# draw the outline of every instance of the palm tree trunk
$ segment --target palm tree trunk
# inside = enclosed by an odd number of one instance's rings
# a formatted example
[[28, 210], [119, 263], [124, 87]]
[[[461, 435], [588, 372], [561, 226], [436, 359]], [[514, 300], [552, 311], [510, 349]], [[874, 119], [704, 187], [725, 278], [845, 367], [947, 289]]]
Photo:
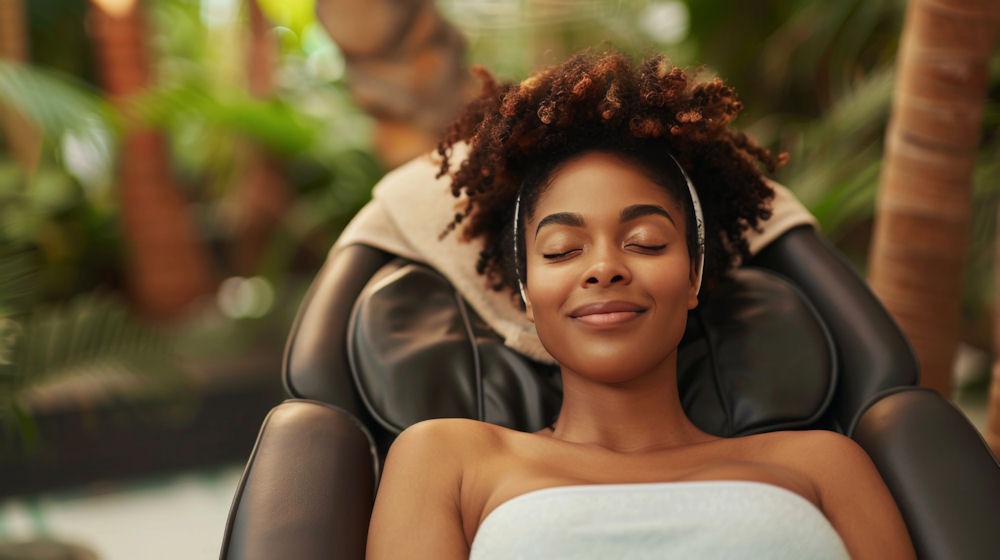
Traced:
[[153, 318], [166, 319], [178, 316], [190, 303], [213, 289], [213, 276], [205, 248], [194, 227], [187, 203], [172, 180], [167, 145], [161, 134], [142, 125], [131, 112], [129, 104], [135, 95], [148, 88], [151, 72], [145, 39], [147, 35], [140, 2], [114, 2], [105, 7], [100, 0], [91, 0], [90, 21], [93, 26], [93, 38], [104, 88], [125, 118], [125, 127], [118, 157], [118, 187], [129, 263], [128, 272], [131, 295], [138, 310]]
[[[40, 131], [22, 115], [9, 107], [0, 105], [0, 131], [14, 157], [23, 168], [30, 173], [36, 169], [40, 159], [42, 144], [42, 136]], [[26, 14], [23, 0], [0, 0], [0, 59], [18, 62], [26, 62], [29, 57]]]
[[871, 286], [908, 336], [921, 362], [922, 383], [949, 398], [951, 392], [951, 371], [958, 335], [961, 290], [966, 257], [972, 177], [987, 86], [989, 60], [997, 37], [1000, 3], [995, 0], [909, 0], [902, 37], [892, 113], [888, 129], [869, 268]]
[[28, 50], [26, 16], [23, 0], [0, 0], [0, 52], [6, 60], [25, 61], [28, 57]]

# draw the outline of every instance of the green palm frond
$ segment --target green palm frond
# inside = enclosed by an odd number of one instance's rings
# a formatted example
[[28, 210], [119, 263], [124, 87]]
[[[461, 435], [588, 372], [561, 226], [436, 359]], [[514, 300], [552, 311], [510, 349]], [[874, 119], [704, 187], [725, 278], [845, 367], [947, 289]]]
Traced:
[[177, 370], [172, 362], [170, 344], [166, 338], [138, 322], [124, 303], [113, 296], [90, 293], [79, 296], [68, 303], [37, 306], [30, 313], [20, 317], [10, 315], [7, 320], [16, 322], [19, 334], [12, 344], [11, 363], [4, 366], [4, 378], [22, 387], [35, 386], [69, 375], [124, 375], [144, 377], [153, 380], [170, 379]]
[[186, 84], [150, 91], [135, 101], [138, 112], [147, 122], [161, 128], [174, 128], [195, 123], [204, 131], [247, 136], [280, 154], [292, 155], [308, 149], [315, 140], [318, 124], [311, 121], [280, 99], [268, 100], [255, 99], [244, 93], [235, 90], [224, 92], [211, 92], [201, 84]]
[[835, 239], [847, 228], [872, 216], [881, 166], [882, 140], [888, 117], [894, 80], [891, 68], [884, 68], [858, 80], [851, 90], [844, 93], [821, 119], [803, 125], [789, 165], [780, 174], [779, 179], [792, 187], [803, 202], [816, 216], [827, 235]]
[[39, 260], [35, 252], [25, 249], [17, 249], [13, 247], [0, 246], [0, 316], [25, 313], [35, 304], [41, 275]]
[[87, 131], [98, 125], [109, 128], [114, 119], [110, 105], [88, 86], [71, 77], [31, 66], [9, 61], [0, 60], [0, 102], [13, 108], [37, 124], [48, 137], [58, 138], [68, 131]]
[[173, 345], [170, 339], [139, 322], [124, 302], [112, 296], [98, 293], [85, 294], [65, 303], [30, 305], [36, 297], [38, 267], [30, 252], [7, 249], [0, 252], [0, 430], [5, 434], [3, 448], [33, 443], [34, 431], [32, 404], [39, 396], [60, 399], [69, 398], [94, 403], [173, 393], [183, 386], [184, 379], [174, 361]]

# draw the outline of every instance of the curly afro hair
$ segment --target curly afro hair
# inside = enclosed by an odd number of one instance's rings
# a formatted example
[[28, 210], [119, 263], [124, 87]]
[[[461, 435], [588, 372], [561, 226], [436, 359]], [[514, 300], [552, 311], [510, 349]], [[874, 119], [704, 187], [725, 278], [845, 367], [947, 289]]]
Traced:
[[483, 92], [450, 126], [437, 151], [443, 158], [439, 177], [452, 170], [451, 149], [463, 140], [469, 144], [468, 155], [452, 173], [452, 194], [467, 197], [464, 209], [455, 215], [442, 236], [462, 225], [466, 240], [482, 238], [483, 246], [476, 268], [496, 290], [516, 287], [518, 266], [513, 262], [514, 202], [520, 193], [522, 213], [528, 218], [552, 174], [562, 162], [588, 151], [606, 151], [637, 165], [655, 182], [669, 189], [688, 210], [688, 253], [695, 255], [694, 221], [686, 185], [678, 177], [671, 153], [692, 179], [703, 207], [706, 235], [704, 279], [708, 287], [731, 266], [750, 255], [743, 233], [771, 215], [768, 204], [774, 193], [762, 173], [773, 172], [784, 163], [785, 154], [777, 157], [728, 125], [743, 108], [734, 91], [718, 79], [697, 81], [659, 54], [636, 64], [620, 52], [597, 54], [584, 51], [558, 66], [541, 71], [518, 84], [497, 82], [484, 68], [475, 70], [484, 83]]

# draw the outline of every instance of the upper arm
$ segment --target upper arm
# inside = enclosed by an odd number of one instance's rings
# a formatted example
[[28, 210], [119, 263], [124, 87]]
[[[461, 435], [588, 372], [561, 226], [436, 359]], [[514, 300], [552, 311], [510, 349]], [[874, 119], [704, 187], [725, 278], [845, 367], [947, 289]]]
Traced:
[[818, 488], [823, 511], [844, 542], [851, 557], [855, 559], [878, 558], [915, 558], [915, 552], [898, 508], [881, 477], [865, 451], [850, 438], [826, 431], [809, 445], [814, 448], [808, 456], [815, 457], [814, 478]]
[[467, 558], [469, 552], [463, 529], [460, 502], [462, 467], [457, 449], [450, 445], [449, 427], [441, 421], [429, 421], [416, 424], [403, 431], [390, 448], [376, 498], [368, 535], [367, 559], [393, 558], [438, 559]]

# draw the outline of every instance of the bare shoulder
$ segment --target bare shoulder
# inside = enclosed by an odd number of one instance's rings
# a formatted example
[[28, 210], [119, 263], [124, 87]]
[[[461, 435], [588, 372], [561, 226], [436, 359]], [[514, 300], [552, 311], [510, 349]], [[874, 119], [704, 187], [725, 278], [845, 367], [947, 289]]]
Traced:
[[827, 430], [815, 429], [817, 430], [792, 430], [768, 432], [738, 438], [750, 441], [755, 439], [755, 445], [764, 444], [767, 449], [777, 451], [785, 450], [790, 451], [804, 451], [810, 449], [816, 451], [826, 449], [832, 450], [849, 448], [857, 445], [851, 439], [841, 434]]
[[844, 493], [853, 493], [858, 487], [877, 487], [880, 494], [887, 492], [879, 474], [865, 451], [853, 440], [841, 434], [826, 430], [809, 430], [805, 431], [782, 431], [750, 436], [757, 439], [753, 446], [770, 463], [790, 469], [806, 477], [816, 490], [821, 502], [826, 503]]
[[770, 432], [735, 438], [743, 453], [752, 459], [788, 468], [809, 476], [818, 475], [827, 470], [852, 465], [865, 469], [871, 467], [870, 461], [866, 453], [856, 442], [841, 434], [826, 430], [807, 430], [803, 431], [784, 431]]
[[501, 446], [503, 438], [499, 426], [469, 419], [453, 418], [443, 418], [422, 421], [412, 425], [401, 432], [390, 447], [385, 466], [385, 474], [391, 476], [404, 471], [409, 478], [434, 479], [451, 487], [459, 486], [465, 471], [494, 454]]
[[841, 434], [825, 430], [812, 430], [796, 432], [779, 432], [782, 438], [779, 451], [786, 460], [798, 466], [811, 474], [822, 493], [828, 488], [859, 481], [859, 479], [881, 482], [881, 478], [867, 454], [855, 441]]
[[446, 443], [471, 437], [475, 437], [484, 432], [488, 425], [482, 422], [463, 418], [437, 418], [418, 422], [404, 429], [397, 437], [393, 445], [399, 444], [410, 445], [414, 443], [431, 443], [435, 442]]
[[853, 558], [912, 558], [915, 554], [897, 505], [868, 454], [856, 442], [838, 433], [823, 430], [778, 432], [762, 435], [761, 443], [771, 459], [806, 476], [817, 490], [822, 511], [841, 536]]
[[496, 439], [493, 429], [487, 424], [465, 419], [436, 419], [417, 423], [402, 431], [390, 448], [376, 497], [368, 539], [368, 558], [398, 558], [405, 549], [407, 557], [444, 559], [468, 557], [468, 545], [463, 523], [462, 498], [463, 475], [471, 462], [487, 454]]
[[447, 452], [451, 457], [476, 456], [487, 448], [498, 445], [501, 437], [498, 426], [474, 420], [461, 418], [442, 418], [422, 421], [412, 425], [402, 431], [390, 447], [390, 457], [395, 456], [427, 455], [436, 456], [442, 452]]

